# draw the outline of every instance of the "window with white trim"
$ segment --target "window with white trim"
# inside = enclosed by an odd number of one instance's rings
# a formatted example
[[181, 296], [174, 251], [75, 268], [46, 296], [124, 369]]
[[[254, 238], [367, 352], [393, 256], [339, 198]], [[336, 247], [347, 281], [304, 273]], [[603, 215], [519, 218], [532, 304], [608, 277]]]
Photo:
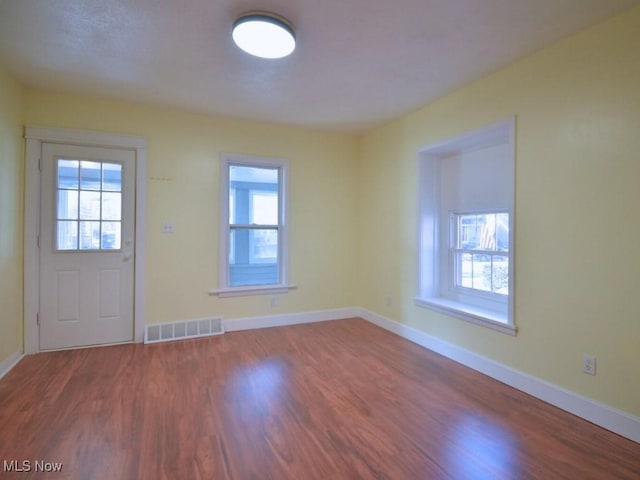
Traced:
[[287, 284], [288, 235], [286, 222], [287, 216], [287, 192], [288, 162], [284, 160], [258, 157], [251, 157], [236, 155], [223, 155], [221, 176], [222, 182], [220, 241], [220, 261], [219, 288], [209, 293], [223, 296], [279, 292], [285, 291], [292, 287]]
[[514, 271], [513, 253], [514, 231], [513, 199], [514, 195], [514, 119], [510, 119], [421, 149], [418, 157], [419, 179], [419, 259], [416, 304], [465, 320], [511, 334], [516, 331], [513, 315]]

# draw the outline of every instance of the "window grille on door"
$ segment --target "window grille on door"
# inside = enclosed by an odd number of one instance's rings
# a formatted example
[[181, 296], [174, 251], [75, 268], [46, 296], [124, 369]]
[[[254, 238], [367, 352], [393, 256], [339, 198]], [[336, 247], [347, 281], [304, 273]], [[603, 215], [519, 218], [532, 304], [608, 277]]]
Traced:
[[55, 251], [70, 251], [79, 250], [84, 251], [119, 250], [121, 246], [122, 204], [122, 164], [118, 163], [60, 158], [57, 158], [56, 173], [56, 194]]

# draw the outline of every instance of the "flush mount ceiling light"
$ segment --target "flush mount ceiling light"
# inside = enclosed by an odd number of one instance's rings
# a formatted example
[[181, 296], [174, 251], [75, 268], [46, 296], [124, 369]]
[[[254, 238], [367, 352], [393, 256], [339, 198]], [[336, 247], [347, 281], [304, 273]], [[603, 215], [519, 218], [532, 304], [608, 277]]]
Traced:
[[232, 37], [237, 46], [249, 54], [263, 58], [272, 59], [285, 57], [291, 54], [295, 48], [295, 35], [293, 29], [287, 20], [277, 15], [266, 12], [252, 12], [242, 15], [233, 25]]

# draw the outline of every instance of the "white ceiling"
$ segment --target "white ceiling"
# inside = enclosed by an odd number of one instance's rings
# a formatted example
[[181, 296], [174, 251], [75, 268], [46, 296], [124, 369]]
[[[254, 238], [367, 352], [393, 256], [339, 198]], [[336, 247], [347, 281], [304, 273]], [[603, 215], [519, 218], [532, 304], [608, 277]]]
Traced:
[[[446, 93], [568, 35], [636, 5], [640, 0], [225, 0], [0, 0], [0, 64], [26, 85], [42, 89], [91, 94], [130, 101], [170, 106], [205, 113], [354, 133], [361, 132], [417, 108]], [[295, 28], [299, 45], [292, 56], [282, 60], [263, 60], [248, 56], [233, 44], [230, 36], [231, 24], [240, 14], [250, 10], [269, 10], [290, 19]]]

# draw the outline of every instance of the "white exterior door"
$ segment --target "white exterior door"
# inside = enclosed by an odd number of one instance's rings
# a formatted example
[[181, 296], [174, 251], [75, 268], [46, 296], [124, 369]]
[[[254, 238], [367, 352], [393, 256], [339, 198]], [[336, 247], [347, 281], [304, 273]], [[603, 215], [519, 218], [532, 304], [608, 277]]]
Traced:
[[43, 143], [41, 163], [40, 278], [40, 349], [46, 350], [132, 341], [134, 334], [134, 288], [135, 164], [136, 160], [135, 151], [131, 150]]

